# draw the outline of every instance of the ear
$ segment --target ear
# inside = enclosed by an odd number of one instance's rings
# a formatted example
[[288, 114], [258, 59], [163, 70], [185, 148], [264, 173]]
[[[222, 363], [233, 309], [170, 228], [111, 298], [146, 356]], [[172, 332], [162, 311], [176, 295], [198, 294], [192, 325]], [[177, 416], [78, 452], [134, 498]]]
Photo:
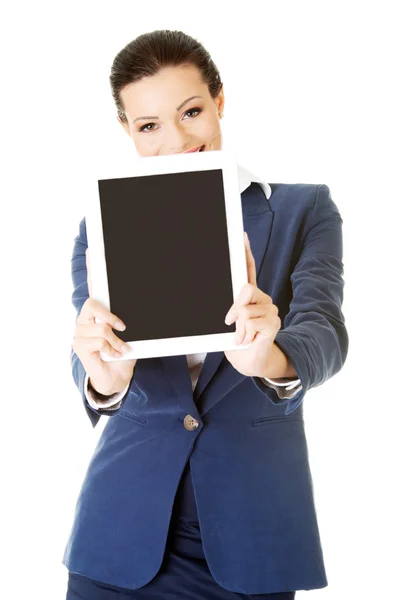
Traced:
[[219, 116], [221, 117], [223, 113], [225, 103], [224, 92], [223, 83], [221, 89], [218, 94], [214, 99], [217, 109]]
[[117, 113], [117, 120], [123, 128], [126, 133], [130, 136], [130, 133], [128, 124], [123, 122], [119, 115]]

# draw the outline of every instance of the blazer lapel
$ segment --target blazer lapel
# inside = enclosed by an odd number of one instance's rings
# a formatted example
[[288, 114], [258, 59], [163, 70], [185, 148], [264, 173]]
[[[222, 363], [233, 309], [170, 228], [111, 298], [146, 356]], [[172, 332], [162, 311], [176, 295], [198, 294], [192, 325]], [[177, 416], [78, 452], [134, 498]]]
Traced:
[[[169, 379], [179, 397], [189, 394], [193, 399], [201, 416], [207, 411], [225, 394], [245, 377], [234, 368], [225, 357], [223, 350], [208, 353], [203, 364], [197, 384], [193, 392], [186, 355], [182, 355], [162, 357], [166, 375]], [[252, 184], [241, 194], [244, 230], [248, 235], [253, 256], [254, 256], [257, 276], [257, 282], [268, 246], [274, 213], [271, 209], [268, 201], [261, 187], [256, 184]], [[218, 370], [218, 379], [214, 377]], [[211, 387], [211, 382], [216, 384]]]

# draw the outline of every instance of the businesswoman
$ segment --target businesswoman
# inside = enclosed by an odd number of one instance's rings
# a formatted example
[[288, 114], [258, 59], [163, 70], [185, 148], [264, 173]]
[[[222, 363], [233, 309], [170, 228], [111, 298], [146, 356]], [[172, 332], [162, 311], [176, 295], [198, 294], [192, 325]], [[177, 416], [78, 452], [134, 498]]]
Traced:
[[[226, 331], [237, 331], [237, 343], [249, 344], [249, 349], [133, 360], [101, 361], [99, 350], [122, 359], [124, 341], [118, 336], [120, 316], [113, 314], [90, 295], [90, 258], [84, 217], [80, 223], [72, 255], [73, 302], [78, 314], [71, 353], [72, 373], [93, 428], [103, 414], [109, 416], [84, 478], [63, 560], [69, 574], [67, 600], [157, 599], [226, 600], [236, 598], [293, 599], [296, 591], [326, 587], [327, 581], [313, 495], [303, 417], [303, 400], [307, 390], [322, 384], [340, 370], [347, 356], [348, 337], [341, 308], [343, 299], [342, 219], [326, 184], [270, 184], [240, 168], [239, 177], [244, 227], [248, 281], [227, 312]], [[224, 105], [223, 85], [214, 62], [200, 42], [179, 31], [159, 30], [139, 36], [120, 51], [113, 61], [110, 81], [120, 123], [142, 157], [223, 148], [220, 126]], [[159, 310], [163, 312], [163, 292], [160, 288]]]

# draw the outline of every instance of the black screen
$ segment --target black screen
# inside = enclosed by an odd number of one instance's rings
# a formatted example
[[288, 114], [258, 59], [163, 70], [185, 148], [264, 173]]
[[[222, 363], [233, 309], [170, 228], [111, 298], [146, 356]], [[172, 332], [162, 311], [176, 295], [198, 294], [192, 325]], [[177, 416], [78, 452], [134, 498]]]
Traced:
[[98, 182], [110, 302], [110, 310], [125, 322], [126, 330], [116, 334], [125, 341], [135, 341], [223, 333], [235, 331], [235, 324], [227, 326], [223, 320], [233, 301], [233, 293], [228, 243], [222, 169], [101, 180]]

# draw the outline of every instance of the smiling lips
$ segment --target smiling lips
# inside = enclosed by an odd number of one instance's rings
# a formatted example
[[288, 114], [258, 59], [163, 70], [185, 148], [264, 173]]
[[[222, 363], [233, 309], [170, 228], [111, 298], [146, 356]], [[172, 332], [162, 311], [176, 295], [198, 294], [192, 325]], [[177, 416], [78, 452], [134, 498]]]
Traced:
[[191, 149], [184, 152], [185, 153], [189, 153], [193, 152], [202, 151], [202, 150], [204, 147], [204, 145], [194, 148]]

